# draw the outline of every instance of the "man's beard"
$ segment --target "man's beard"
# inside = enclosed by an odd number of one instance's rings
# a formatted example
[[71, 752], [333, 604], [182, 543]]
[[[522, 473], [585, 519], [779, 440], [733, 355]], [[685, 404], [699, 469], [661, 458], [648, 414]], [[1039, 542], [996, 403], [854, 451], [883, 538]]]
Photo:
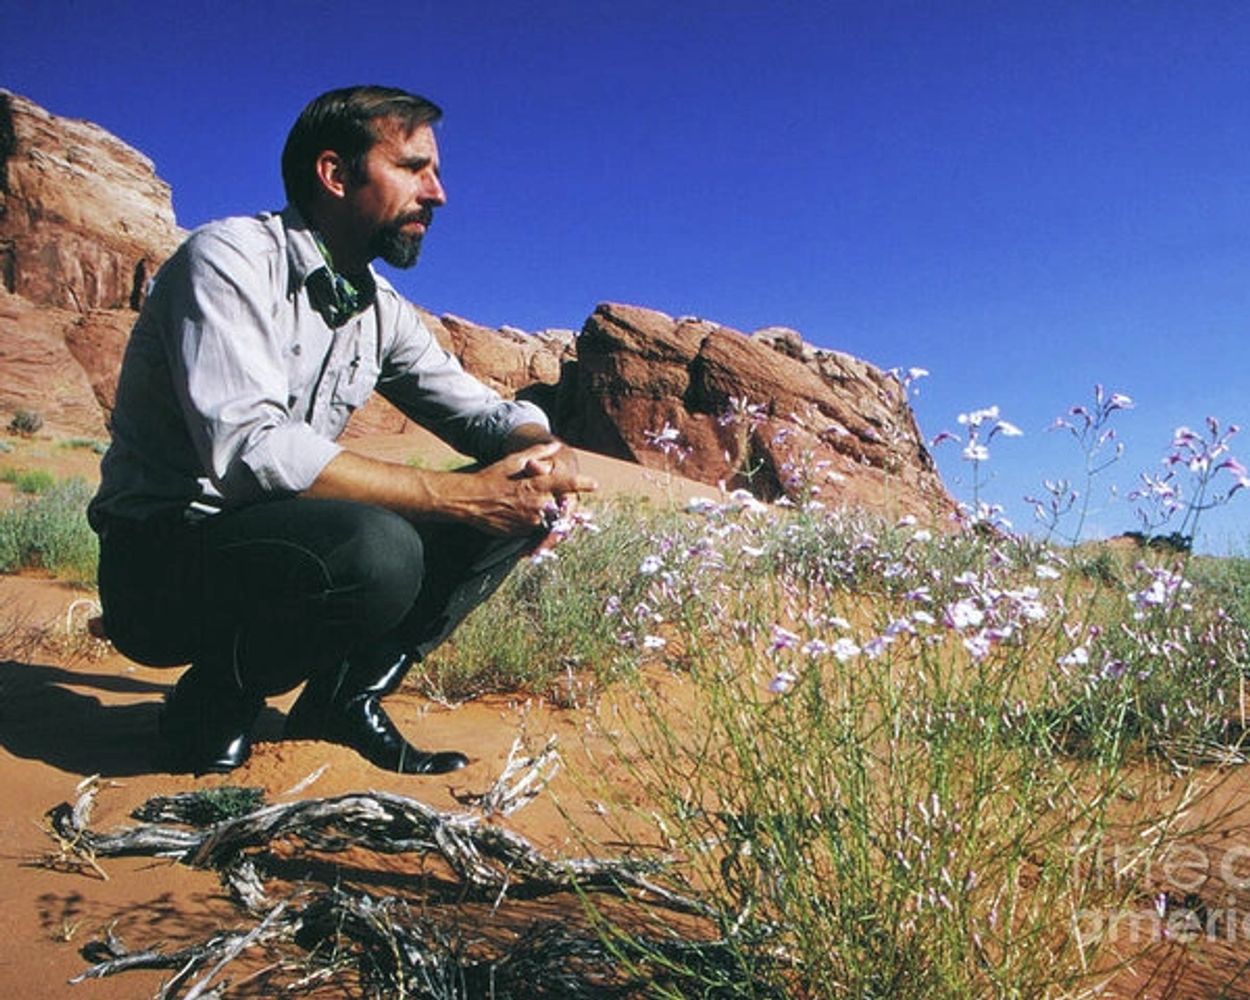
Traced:
[[408, 234], [402, 231], [402, 227], [415, 221], [429, 226], [429, 216], [410, 215], [401, 217], [379, 227], [374, 233], [371, 240], [371, 255], [380, 258], [392, 266], [403, 269], [410, 268], [416, 264], [421, 250], [424, 232]]

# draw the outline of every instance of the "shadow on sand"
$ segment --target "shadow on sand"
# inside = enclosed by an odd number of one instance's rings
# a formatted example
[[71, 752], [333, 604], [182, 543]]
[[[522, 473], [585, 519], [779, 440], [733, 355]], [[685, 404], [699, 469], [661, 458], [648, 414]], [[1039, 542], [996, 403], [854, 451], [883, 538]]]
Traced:
[[[113, 673], [99, 673], [7, 659], [0, 662], [0, 745], [17, 757], [42, 761], [61, 770], [84, 776], [122, 777], [175, 771], [157, 736], [157, 717], [162, 698], [176, 680], [181, 670], [171, 670], [168, 686]], [[259, 718], [254, 734], [259, 739], [275, 738], [282, 726], [282, 715], [268, 707]], [[106, 705], [83, 688], [125, 696], [148, 695], [145, 701], [132, 704]]]

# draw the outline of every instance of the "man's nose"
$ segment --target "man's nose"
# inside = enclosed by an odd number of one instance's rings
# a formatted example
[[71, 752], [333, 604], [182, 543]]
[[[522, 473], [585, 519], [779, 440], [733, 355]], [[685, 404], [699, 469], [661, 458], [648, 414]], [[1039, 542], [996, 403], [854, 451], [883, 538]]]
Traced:
[[445, 205], [447, 200], [446, 193], [439, 177], [432, 172], [425, 175], [419, 195], [422, 204]]

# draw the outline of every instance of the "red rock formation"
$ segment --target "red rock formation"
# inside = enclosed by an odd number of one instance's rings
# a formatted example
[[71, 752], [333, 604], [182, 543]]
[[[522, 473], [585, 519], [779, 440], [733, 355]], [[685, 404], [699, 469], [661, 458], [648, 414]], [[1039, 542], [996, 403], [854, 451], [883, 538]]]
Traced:
[[183, 237], [174, 220], [169, 187], [156, 176], [152, 162], [95, 124], [54, 116], [24, 98], [0, 90], [0, 270], [6, 290], [35, 303], [83, 311], [94, 308], [138, 308], [148, 278]]
[[[745, 486], [763, 497], [794, 496], [815, 488], [821, 497], [900, 512], [945, 513], [952, 508], [898, 382], [890, 375], [845, 354], [811, 348], [795, 332], [771, 327], [751, 337], [705, 320], [680, 319], [633, 306], [604, 304], [587, 320], [577, 344], [578, 361], [560, 388], [557, 417], [562, 432], [573, 444], [710, 483]], [[669, 427], [667, 443], [654, 436]]]
[[29, 408], [38, 411], [49, 428], [103, 437], [125, 341], [149, 278], [182, 237], [174, 221], [169, 187], [157, 177], [150, 161], [96, 125], [55, 116], [22, 97], [0, 90], [0, 372], [0, 413]]

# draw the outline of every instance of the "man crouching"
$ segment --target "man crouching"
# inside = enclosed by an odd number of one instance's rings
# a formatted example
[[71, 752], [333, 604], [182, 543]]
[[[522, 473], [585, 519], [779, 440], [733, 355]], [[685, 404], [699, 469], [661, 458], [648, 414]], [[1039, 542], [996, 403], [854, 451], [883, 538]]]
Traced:
[[[435, 210], [446, 203], [434, 126], [442, 112], [426, 99], [392, 88], [365, 86], [328, 92], [305, 107], [288, 136], [281, 165], [288, 203], [281, 212], [215, 222], [196, 230], [159, 272], [127, 346], [112, 417], [113, 438], [88, 517], [101, 538], [99, 581], [106, 633], [124, 654], [149, 666], [190, 663], [161, 710], [160, 733], [180, 765], [198, 772], [225, 772], [248, 760], [251, 728], [266, 697], [306, 684], [287, 719], [287, 736], [343, 743], [385, 770], [433, 775], [465, 766], [464, 753], [413, 748], [388, 717], [380, 701], [502, 581], [519, 556], [541, 542], [555, 515], [597, 484], [578, 472], [573, 451], [552, 436], [543, 412], [529, 403], [507, 401], [470, 376], [437, 343], [413, 307], [370, 267], [376, 257], [401, 268], [414, 265]], [[351, 415], [376, 390], [410, 417], [480, 463], [470, 472], [433, 472], [354, 455], [335, 443]]]

